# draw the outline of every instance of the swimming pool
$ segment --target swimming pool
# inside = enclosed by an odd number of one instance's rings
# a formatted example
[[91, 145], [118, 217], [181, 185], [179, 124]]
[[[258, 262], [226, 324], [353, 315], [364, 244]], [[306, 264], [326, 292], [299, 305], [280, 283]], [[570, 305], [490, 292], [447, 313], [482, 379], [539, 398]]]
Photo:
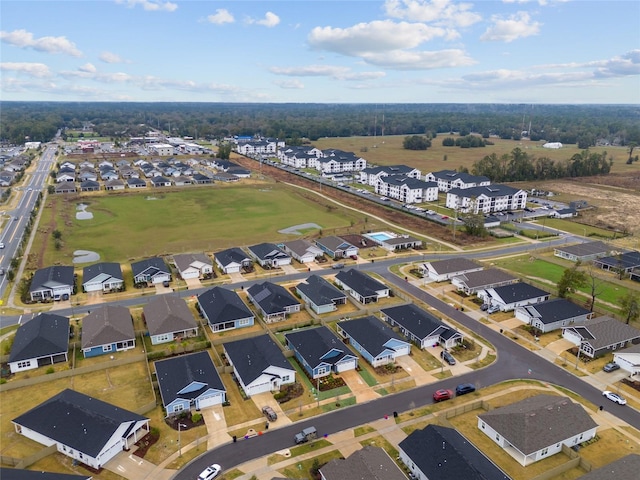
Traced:
[[365, 236], [377, 242], [383, 242], [390, 239], [394, 238], [395, 237], [391, 234], [387, 232], [377, 232], [373, 233], [367, 234]]

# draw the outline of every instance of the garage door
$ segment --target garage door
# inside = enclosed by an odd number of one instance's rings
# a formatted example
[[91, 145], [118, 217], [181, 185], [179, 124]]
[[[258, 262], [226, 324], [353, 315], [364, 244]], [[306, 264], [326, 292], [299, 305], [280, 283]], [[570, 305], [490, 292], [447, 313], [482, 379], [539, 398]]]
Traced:
[[358, 360], [355, 359], [343, 362], [342, 362], [336, 366], [337, 368], [337, 373], [341, 372], [355, 369], [357, 365], [357, 361]]
[[268, 382], [256, 385], [252, 385], [249, 389], [249, 395], [255, 395], [261, 393], [270, 392], [271, 390], [271, 382]]
[[410, 352], [410, 346], [408, 345], [404, 347], [396, 348], [395, 358], [396, 357], [402, 356], [404, 355], [408, 355]]
[[225, 272], [228, 274], [231, 273], [239, 273], [240, 271], [240, 266], [229, 266], [225, 268]]
[[202, 398], [198, 400], [198, 408], [204, 408], [223, 403], [223, 393], [217, 393], [208, 397]]

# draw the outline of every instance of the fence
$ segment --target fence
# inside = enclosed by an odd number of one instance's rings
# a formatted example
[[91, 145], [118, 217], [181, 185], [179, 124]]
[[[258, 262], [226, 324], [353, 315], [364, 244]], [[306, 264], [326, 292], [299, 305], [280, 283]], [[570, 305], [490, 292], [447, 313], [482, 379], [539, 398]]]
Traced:
[[592, 465], [583, 458], [575, 451], [563, 444], [562, 448], [562, 452], [570, 458], [570, 460], [535, 477], [531, 480], [549, 480], [553, 478], [556, 478], [563, 473], [573, 468], [578, 467], [582, 468], [587, 472], [591, 472]]
[[6, 456], [0, 456], [0, 460], [3, 465], [7, 465], [19, 469], [25, 469], [45, 457], [57, 451], [57, 445], [55, 444], [48, 447], [42, 449], [30, 456], [21, 459], [17, 459], [12, 457]]

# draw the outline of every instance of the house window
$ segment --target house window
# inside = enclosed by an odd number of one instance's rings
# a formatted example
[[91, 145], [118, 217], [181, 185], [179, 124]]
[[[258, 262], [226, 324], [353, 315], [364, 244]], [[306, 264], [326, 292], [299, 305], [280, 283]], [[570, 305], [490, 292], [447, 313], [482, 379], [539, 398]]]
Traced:
[[250, 319], [243, 319], [238, 322], [239, 327], [240, 326], [245, 326], [250, 325]]
[[287, 376], [283, 376], [281, 380], [282, 382], [286, 382], [289, 381], [289, 375], [285, 375]]
[[326, 367], [319, 367], [317, 370], [317, 376], [326, 374], [327, 371]]
[[485, 429], [485, 423], [483, 422], [481, 422], [481, 429]]
[[28, 361], [22, 361], [17, 363], [17, 367], [20, 368], [24, 368], [29, 367], [31, 363], [29, 359]]
[[184, 410], [184, 406], [183, 404], [179, 404], [174, 407], [174, 412], [178, 412]]
[[112, 345], [105, 345], [102, 347], [103, 351], [104, 352], [108, 352], [112, 351]]
[[547, 455], [548, 453], [548, 448], [544, 448], [541, 452], [541, 456]]
[[497, 433], [495, 438], [497, 442], [498, 441], [500, 440], [500, 435], [498, 434]]

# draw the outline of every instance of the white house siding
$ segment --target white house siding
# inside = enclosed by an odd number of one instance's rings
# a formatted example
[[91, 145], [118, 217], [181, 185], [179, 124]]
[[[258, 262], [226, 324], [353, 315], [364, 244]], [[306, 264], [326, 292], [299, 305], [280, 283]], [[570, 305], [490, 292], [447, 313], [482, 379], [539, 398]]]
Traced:
[[84, 286], [84, 290], [88, 293], [89, 292], [101, 291], [103, 290], [103, 286], [102, 282], [96, 282], [94, 283], [86, 283], [82, 286]]
[[190, 279], [195, 279], [199, 278], [200, 274], [200, 270], [199, 270], [195, 268], [190, 268], [180, 272], [181, 277], [185, 280]]
[[[267, 367], [264, 373], [248, 385], [243, 385], [243, 389], [248, 396], [279, 390], [282, 385], [293, 383], [295, 382], [295, 371], [291, 370], [287, 370], [277, 367]], [[236, 378], [240, 379], [240, 378], [236, 371]]]
[[26, 437], [48, 447], [49, 446], [56, 444], [56, 442], [50, 438], [46, 436], [27, 428], [20, 426], [16, 426], [17, 431]]
[[407, 455], [404, 451], [400, 449], [399, 454], [401, 460], [409, 469], [413, 473], [417, 480], [429, 480], [428, 478], [415, 464]]
[[620, 367], [631, 375], [636, 375], [640, 373], [640, 353], [634, 353], [614, 352], [614, 360]]
[[241, 265], [236, 263], [232, 263], [224, 267], [222, 265], [218, 264], [221, 270], [226, 274], [235, 273], [239, 273], [241, 269]]
[[353, 370], [357, 368], [357, 359], [353, 358], [355, 359], [347, 359], [336, 364], [336, 369], [337, 373], [339, 373], [350, 370]]
[[581, 337], [568, 329], [563, 329], [562, 336], [566, 339], [573, 343], [574, 345], [579, 346], [581, 343]]
[[164, 282], [165, 281], [169, 281], [171, 280], [171, 276], [168, 272], [167, 274], [162, 274], [155, 276], [150, 281], [154, 284], [160, 284]]
[[203, 397], [199, 397], [196, 401], [196, 408], [199, 409], [208, 407], [224, 403], [225, 399], [224, 392], [216, 392], [212, 391], [211, 393], [206, 393]]
[[36, 359], [28, 359], [25, 360], [14, 362], [9, 363], [11, 373], [14, 373], [33, 369], [38, 368], [38, 363]]

